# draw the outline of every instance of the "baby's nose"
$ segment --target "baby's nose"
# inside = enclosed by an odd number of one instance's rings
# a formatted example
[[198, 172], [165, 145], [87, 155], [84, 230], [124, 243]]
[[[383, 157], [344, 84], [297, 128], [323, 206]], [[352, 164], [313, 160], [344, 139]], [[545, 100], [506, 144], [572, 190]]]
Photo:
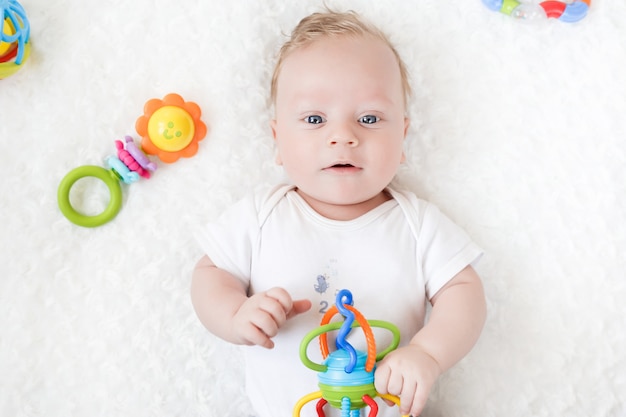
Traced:
[[328, 139], [328, 145], [332, 147], [340, 145], [355, 147], [359, 145], [359, 141], [357, 137], [348, 129], [342, 129], [334, 132]]

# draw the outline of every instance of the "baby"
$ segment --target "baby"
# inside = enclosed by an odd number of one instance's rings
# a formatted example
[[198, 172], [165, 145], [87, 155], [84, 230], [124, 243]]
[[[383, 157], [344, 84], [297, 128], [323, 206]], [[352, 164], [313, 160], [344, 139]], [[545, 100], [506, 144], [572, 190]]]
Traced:
[[[303, 337], [318, 326], [323, 315], [334, 302], [336, 291], [346, 288], [353, 292], [355, 304], [366, 318], [392, 321], [401, 331], [400, 347], [387, 355], [375, 369], [375, 388], [380, 394], [398, 395], [401, 408], [380, 406], [379, 416], [419, 415], [437, 378], [468, 353], [480, 335], [487, 313], [481, 281], [472, 265], [483, 253], [463, 231], [431, 204], [410, 193], [389, 186], [405, 158], [403, 146], [409, 124], [406, 109], [410, 89], [404, 63], [383, 33], [353, 13], [328, 12], [312, 14], [301, 21], [281, 50], [270, 89], [275, 113], [270, 125], [277, 151], [276, 162], [285, 169], [289, 182], [244, 198], [215, 222], [200, 228], [197, 238], [205, 253], [193, 272], [191, 298], [199, 319], [209, 331], [230, 343], [255, 346], [245, 349], [247, 391], [258, 417], [287, 417], [299, 398], [317, 389], [317, 375], [299, 361], [299, 345]], [[428, 321], [425, 325], [426, 301], [433, 305]], [[304, 408], [301, 412], [314, 417], [316, 410]], [[365, 350], [358, 340], [354, 348]]]

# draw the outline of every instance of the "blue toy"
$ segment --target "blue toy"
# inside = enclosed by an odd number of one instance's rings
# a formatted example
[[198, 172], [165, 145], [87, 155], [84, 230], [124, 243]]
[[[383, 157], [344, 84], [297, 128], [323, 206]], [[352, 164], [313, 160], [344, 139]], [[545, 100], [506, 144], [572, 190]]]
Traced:
[[23, 64], [29, 57], [31, 48], [30, 39], [30, 25], [23, 7], [15, 0], [0, 0], [0, 79], [6, 78], [21, 69]]
[[[375, 364], [398, 346], [400, 339], [399, 331], [396, 326], [386, 321], [374, 320], [367, 321], [360, 312], [353, 307], [352, 293], [345, 289], [338, 292], [335, 305], [324, 316], [321, 321], [321, 326], [306, 335], [300, 344], [300, 357], [305, 366], [318, 372], [319, 391], [308, 394], [299, 400], [294, 408], [293, 417], [299, 417], [302, 406], [315, 399], [319, 399], [316, 408], [319, 417], [325, 417], [324, 406], [328, 404], [341, 410], [341, 417], [359, 417], [361, 408], [370, 406], [369, 417], [375, 417], [378, 412], [378, 405], [373, 399], [378, 396], [399, 405], [399, 397], [387, 394], [378, 394], [374, 385]], [[377, 354], [374, 336], [371, 327], [385, 328], [393, 333], [393, 341], [387, 348]], [[368, 349], [367, 352], [357, 350], [345, 339], [353, 328], [360, 326], [365, 334]], [[307, 357], [307, 348], [312, 339], [320, 335], [320, 348], [324, 360], [323, 364], [315, 364]], [[336, 339], [336, 351], [329, 353], [326, 332], [339, 330]], [[345, 318], [343, 322], [328, 323], [337, 312]]]

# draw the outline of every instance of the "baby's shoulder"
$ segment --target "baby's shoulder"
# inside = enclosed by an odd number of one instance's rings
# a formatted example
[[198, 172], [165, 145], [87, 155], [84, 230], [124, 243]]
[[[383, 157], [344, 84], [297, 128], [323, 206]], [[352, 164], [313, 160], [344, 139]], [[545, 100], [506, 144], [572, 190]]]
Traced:
[[249, 197], [254, 205], [258, 210], [260, 212], [266, 209], [270, 210], [293, 189], [296, 187], [289, 184], [278, 184], [270, 186], [264, 185], [255, 188]]
[[267, 218], [281, 200], [285, 198], [287, 194], [295, 188], [295, 186], [288, 184], [278, 184], [271, 186], [258, 186], [248, 197], [248, 202], [253, 208], [257, 215], [259, 224], [263, 224]]
[[415, 211], [422, 216], [430, 210], [437, 209], [432, 203], [420, 197], [414, 192], [410, 190], [401, 188], [394, 188], [390, 187], [386, 189], [392, 197], [397, 201], [399, 206], [404, 210], [408, 210]]

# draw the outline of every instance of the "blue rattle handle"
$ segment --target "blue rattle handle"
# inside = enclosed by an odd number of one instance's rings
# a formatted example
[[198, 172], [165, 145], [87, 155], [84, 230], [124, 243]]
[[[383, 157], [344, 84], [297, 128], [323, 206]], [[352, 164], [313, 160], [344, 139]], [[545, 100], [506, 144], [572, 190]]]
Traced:
[[344, 322], [340, 329], [336, 338], [336, 347], [339, 349], [343, 349], [348, 352], [350, 358], [350, 362], [345, 368], [345, 373], [351, 373], [355, 368], [357, 360], [357, 354], [355, 349], [346, 339], [346, 338], [350, 332], [355, 319], [355, 314], [345, 307], [346, 304], [352, 306], [353, 302], [352, 293], [348, 290], [343, 289], [339, 291], [336, 297], [336, 305], [338, 310], [345, 318]]

